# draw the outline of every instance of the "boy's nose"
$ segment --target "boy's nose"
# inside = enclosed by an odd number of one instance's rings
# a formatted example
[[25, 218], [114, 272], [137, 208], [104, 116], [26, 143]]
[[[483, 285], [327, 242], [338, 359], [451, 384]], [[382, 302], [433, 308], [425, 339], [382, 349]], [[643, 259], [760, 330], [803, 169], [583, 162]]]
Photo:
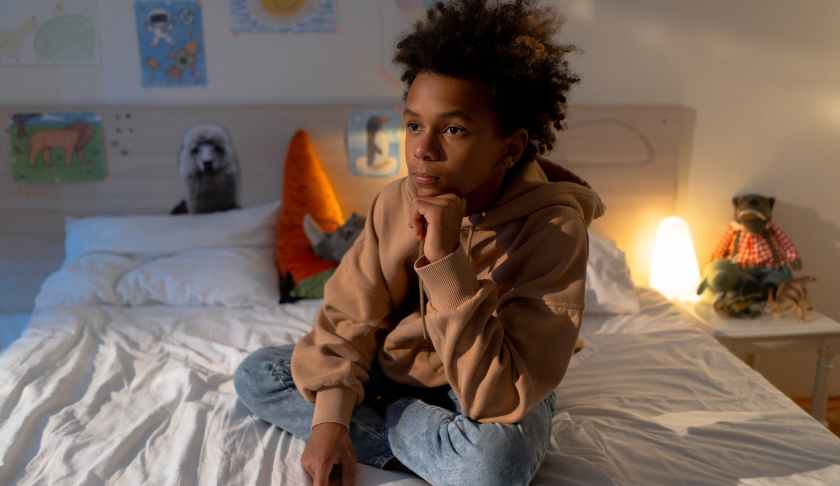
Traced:
[[440, 149], [434, 137], [428, 136], [417, 142], [414, 151], [414, 155], [416, 159], [423, 160], [440, 160]]

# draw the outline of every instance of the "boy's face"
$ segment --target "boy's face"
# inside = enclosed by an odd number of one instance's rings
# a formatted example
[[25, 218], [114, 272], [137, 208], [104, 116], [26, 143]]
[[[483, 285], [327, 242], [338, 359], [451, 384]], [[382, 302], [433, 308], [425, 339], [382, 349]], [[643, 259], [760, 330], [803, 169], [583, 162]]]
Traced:
[[419, 73], [410, 86], [405, 103], [404, 124], [406, 133], [405, 150], [410, 180], [419, 196], [435, 196], [446, 193], [453, 193], [467, 199], [468, 205], [471, 199], [482, 199], [481, 194], [497, 190], [504, 175], [508, 140], [500, 132], [496, 114], [490, 110], [490, 92], [483, 83], [429, 73]]

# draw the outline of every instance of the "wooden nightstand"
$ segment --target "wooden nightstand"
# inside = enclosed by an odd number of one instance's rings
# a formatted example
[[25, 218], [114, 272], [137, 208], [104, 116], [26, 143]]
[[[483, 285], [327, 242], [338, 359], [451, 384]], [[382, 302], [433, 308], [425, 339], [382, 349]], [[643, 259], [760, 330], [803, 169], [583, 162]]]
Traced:
[[840, 324], [817, 312], [810, 311], [804, 321], [787, 315], [776, 318], [769, 314], [752, 319], [748, 318], [740, 319], [722, 317], [715, 312], [709, 302], [679, 304], [719, 341], [737, 356], [744, 355], [746, 363], [756, 369], [759, 352], [782, 348], [789, 349], [807, 349], [817, 352], [817, 360], [811, 402], [811, 415], [826, 426], [827, 382], [833, 359], [840, 346]]

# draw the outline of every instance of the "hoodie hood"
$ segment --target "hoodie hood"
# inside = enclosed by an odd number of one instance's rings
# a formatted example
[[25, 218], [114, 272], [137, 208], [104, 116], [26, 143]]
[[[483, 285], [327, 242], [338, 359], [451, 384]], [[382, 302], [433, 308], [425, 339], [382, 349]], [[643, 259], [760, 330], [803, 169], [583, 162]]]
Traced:
[[480, 229], [487, 229], [519, 218], [550, 206], [563, 205], [575, 209], [588, 227], [593, 220], [602, 216], [606, 209], [604, 204], [596, 192], [583, 180], [571, 172], [545, 159], [537, 159], [520, 165], [510, 173], [502, 188], [503, 194], [490, 208], [482, 212], [465, 217], [465, 223], [473, 225]]

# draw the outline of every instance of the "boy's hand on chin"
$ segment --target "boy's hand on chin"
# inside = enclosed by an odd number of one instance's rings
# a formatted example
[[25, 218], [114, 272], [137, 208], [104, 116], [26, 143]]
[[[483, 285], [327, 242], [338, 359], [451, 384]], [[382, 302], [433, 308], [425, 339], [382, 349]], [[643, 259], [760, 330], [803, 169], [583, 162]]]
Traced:
[[423, 250], [426, 258], [431, 262], [436, 261], [455, 251], [460, 243], [460, 233], [461, 221], [465, 214], [465, 200], [454, 193], [447, 193], [435, 196], [418, 196], [415, 201], [415, 212], [412, 222], [412, 226], [419, 241], [425, 238]]

